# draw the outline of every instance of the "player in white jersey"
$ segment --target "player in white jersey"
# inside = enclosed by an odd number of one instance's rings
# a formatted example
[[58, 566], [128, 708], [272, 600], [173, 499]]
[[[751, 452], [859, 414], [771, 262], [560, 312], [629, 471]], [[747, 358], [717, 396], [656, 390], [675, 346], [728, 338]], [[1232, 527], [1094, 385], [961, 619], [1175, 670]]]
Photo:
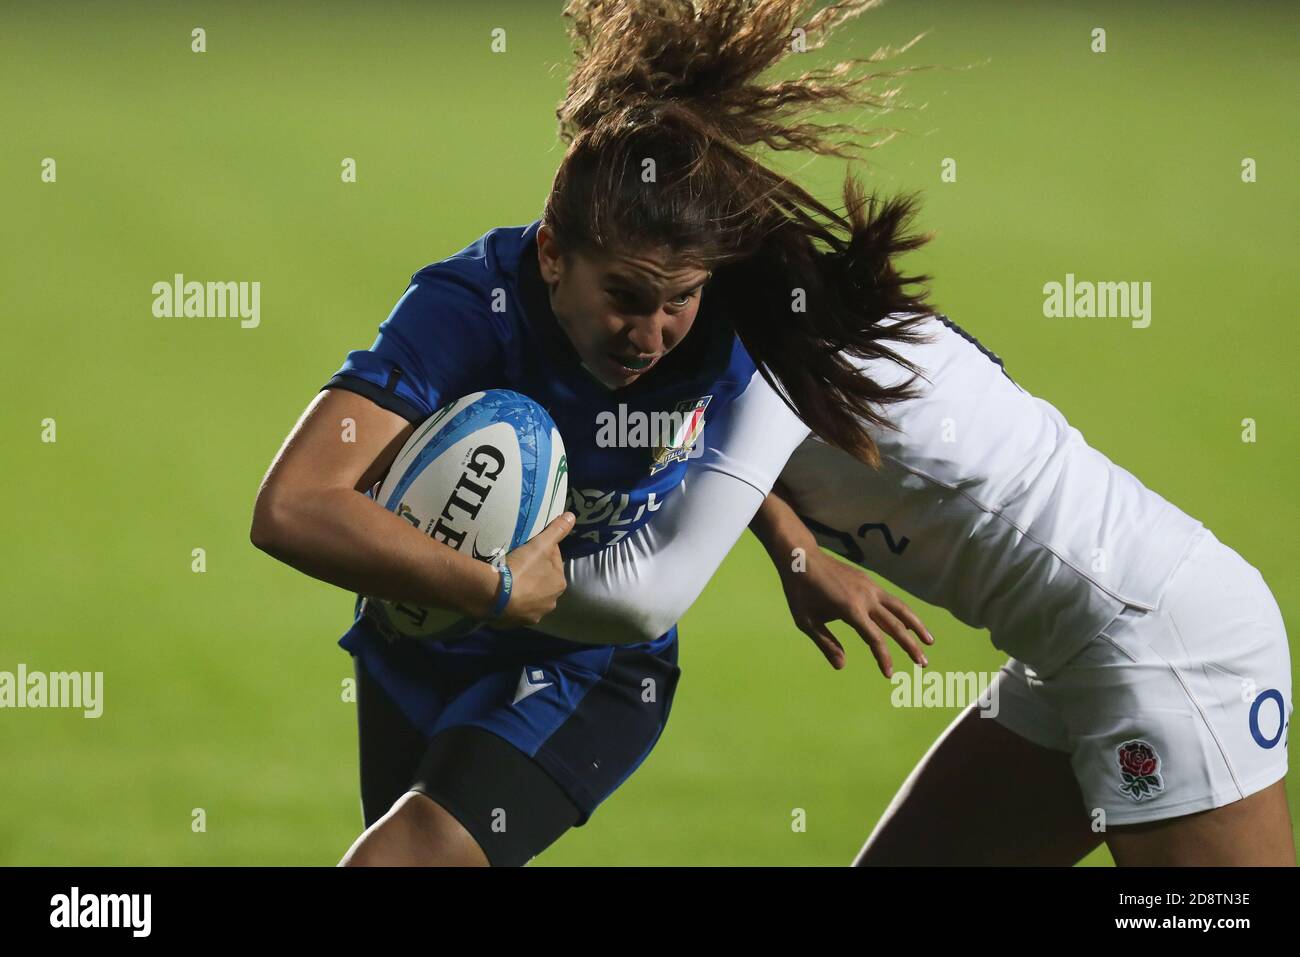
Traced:
[[[953, 723], [908, 779], [858, 857], [858, 863], [1073, 863], [1104, 839], [1120, 864], [1294, 864], [1294, 846], [1283, 782], [1291, 701], [1289, 653], [1280, 612], [1259, 573], [1205, 529], [1085, 443], [1054, 407], [1017, 387], [993, 355], [941, 316], [924, 323], [928, 341], [896, 350], [924, 372], [915, 397], [890, 407], [896, 430], [871, 429], [883, 462], [878, 472], [815, 437], [757, 375], [719, 434], [704, 434], [708, 450], [658, 526], [605, 556], [604, 567], [570, 568], [569, 602], [610, 606], [612, 616], [639, 623], [623, 640], [650, 634], [689, 605], [737, 536], [738, 518], [757, 508], [752, 527], [773, 556], [797, 622], [838, 668], [844, 654], [824, 623], [846, 619], [869, 641], [887, 675], [891, 668], [881, 631], [915, 652], [904, 626], [925, 634], [900, 602], [890, 604], [864, 574], [821, 554], [818, 543], [886, 577], [974, 627], [989, 628], [994, 645], [1013, 656], [999, 675], [997, 720], [987, 720], [975, 704]], [[896, 366], [864, 362], [863, 371], [885, 385], [907, 374]], [[795, 548], [807, 549], [806, 571], [790, 560]]]

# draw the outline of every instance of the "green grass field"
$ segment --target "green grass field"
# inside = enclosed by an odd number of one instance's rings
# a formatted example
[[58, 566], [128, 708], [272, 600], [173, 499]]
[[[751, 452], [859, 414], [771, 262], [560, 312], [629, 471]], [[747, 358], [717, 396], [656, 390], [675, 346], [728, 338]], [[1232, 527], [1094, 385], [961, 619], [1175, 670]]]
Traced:
[[[490, 228], [536, 219], [561, 153], [553, 125], [567, 57], [558, 2], [430, 4], [9, 5], [1, 38], [4, 366], [7, 494], [0, 669], [104, 671], [104, 716], [52, 710], [0, 710], [0, 864], [333, 864], [360, 830], [354, 706], [340, 699], [351, 661], [334, 643], [349, 621], [352, 597], [281, 566], [249, 546], [248, 525], [256, 486], [285, 432], [349, 349], [365, 347], [414, 270], [461, 248]], [[923, 225], [938, 237], [908, 264], [935, 275], [934, 300], [1003, 357], [1020, 384], [1055, 403], [1092, 443], [1212, 529], [1266, 575], [1294, 632], [1300, 599], [1295, 470], [1297, 444], [1297, 101], [1300, 13], [1292, 4], [894, 2], [862, 18], [831, 49], [859, 55], [933, 31], [900, 62], [943, 66], [908, 79], [904, 98], [919, 108], [885, 118], [907, 132], [873, 154], [863, 174], [881, 191], [923, 190]], [[747, 535], [682, 624], [683, 679], [668, 730], [650, 760], [591, 820], [538, 859], [541, 864], [846, 864], [902, 779], [954, 712], [895, 709], [864, 648], [851, 646], [850, 668], [835, 674], [789, 622], [776, 578]], [[1152, 282], [1152, 323], [1042, 317], [1042, 285], [1066, 277]], [[151, 285], [173, 277], [262, 282], [261, 321], [153, 318]], [[983, 635], [921, 606], [939, 641], [930, 658], [941, 669], [995, 670], [1002, 660]], [[836, 197], [842, 162], [791, 163], [822, 197]], [[1092, 28], [1106, 28], [1108, 52], [1090, 52]], [[207, 30], [207, 53], [191, 53], [192, 28]], [[357, 160], [357, 183], [340, 182], [343, 158]], [[956, 159], [957, 182], [940, 182], [941, 161]], [[791, 831], [791, 809], [806, 809], [807, 832]], [[506, 29], [506, 53], [489, 50], [494, 27]], [[1244, 157], [1257, 161], [1258, 182], [1241, 182]], [[191, 572], [192, 549], [206, 549], [206, 573]], [[1257, 442], [1241, 441], [1244, 418], [1257, 422]], [[56, 160], [57, 181], [42, 182], [44, 158]], [[42, 442], [44, 419], [56, 420], [57, 442]]]

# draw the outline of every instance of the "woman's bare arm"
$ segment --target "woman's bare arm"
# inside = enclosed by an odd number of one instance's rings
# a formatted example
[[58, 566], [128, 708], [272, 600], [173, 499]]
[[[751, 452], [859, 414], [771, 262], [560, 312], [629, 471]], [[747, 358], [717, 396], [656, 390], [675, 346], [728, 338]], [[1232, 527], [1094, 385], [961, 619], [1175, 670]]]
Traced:
[[848, 623], [868, 645], [883, 675], [892, 677], [893, 665], [886, 636], [894, 639], [915, 663], [924, 667], [928, 665], [927, 655], [909, 629], [926, 645], [934, 640], [921, 621], [905, 602], [881, 588], [861, 570], [826, 554], [790, 504], [787, 493], [778, 481], [754, 516], [749, 528], [765, 547], [779, 575], [795, 626], [809, 636], [836, 670], [845, 666], [844, 648], [826, 625], [836, 619]]
[[[264, 478], [256, 500], [250, 538], [256, 547], [310, 576], [370, 597], [450, 609], [479, 620], [487, 617], [500, 583], [496, 569], [429, 537], [363, 494], [383, 477], [414, 428], [405, 419], [350, 391], [330, 388], [315, 398], [292, 430]], [[565, 513], [531, 541], [506, 556], [514, 578], [513, 592], [500, 624], [532, 625], [550, 611], [565, 585], [558, 543], [572, 527], [572, 515]]]

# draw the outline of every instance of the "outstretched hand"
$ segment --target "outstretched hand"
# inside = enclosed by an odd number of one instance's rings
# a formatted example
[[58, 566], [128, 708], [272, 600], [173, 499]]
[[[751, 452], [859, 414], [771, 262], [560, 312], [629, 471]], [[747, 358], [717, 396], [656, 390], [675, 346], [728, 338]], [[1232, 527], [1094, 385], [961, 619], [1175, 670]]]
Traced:
[[810, 549], [806, 555], [806, 567], [802, 570], [782, 570], [782, 584], [795, 625], [810, 637], [832, 666], [838, 670], [845, 666], [845, 650], [826, 625], [839, 619], [854, 628], [870, 648], [883, 675], [890, 678], [894, 668], [885, 635], [893, 639], [922, 668], [929, 664], [920, 644], [933, 645], [934, 639], [916, 614], [900, 599], [883, 590], [865, 573], [816, 549]]

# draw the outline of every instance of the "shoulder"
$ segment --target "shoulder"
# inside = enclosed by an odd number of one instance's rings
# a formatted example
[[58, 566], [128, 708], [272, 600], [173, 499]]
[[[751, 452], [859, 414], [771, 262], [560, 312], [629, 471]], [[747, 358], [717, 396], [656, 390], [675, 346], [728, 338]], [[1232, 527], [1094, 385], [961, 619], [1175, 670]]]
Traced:
[[386, 331], [397, 326], [402, 334], [431, 346], [452, 337], [483, 345], [508, 343], [516, 333], [515, 311], [505, 305], [515, 294], [520, 257], [535, 233], [536, 223], [526, 226], [493, 228], [457, 253], [422, 267], [411, 275], [408, 286], [381, 328]]
[[493, 228], [456, 253], [429, 264], [412, 275], [412, 283], [420, 278], [457, 283], [468, 289], [490, 290], [497, 286], [517, 280], [519, 263], [524, 252], [533, 242], [540, 221], [525, 225]]

